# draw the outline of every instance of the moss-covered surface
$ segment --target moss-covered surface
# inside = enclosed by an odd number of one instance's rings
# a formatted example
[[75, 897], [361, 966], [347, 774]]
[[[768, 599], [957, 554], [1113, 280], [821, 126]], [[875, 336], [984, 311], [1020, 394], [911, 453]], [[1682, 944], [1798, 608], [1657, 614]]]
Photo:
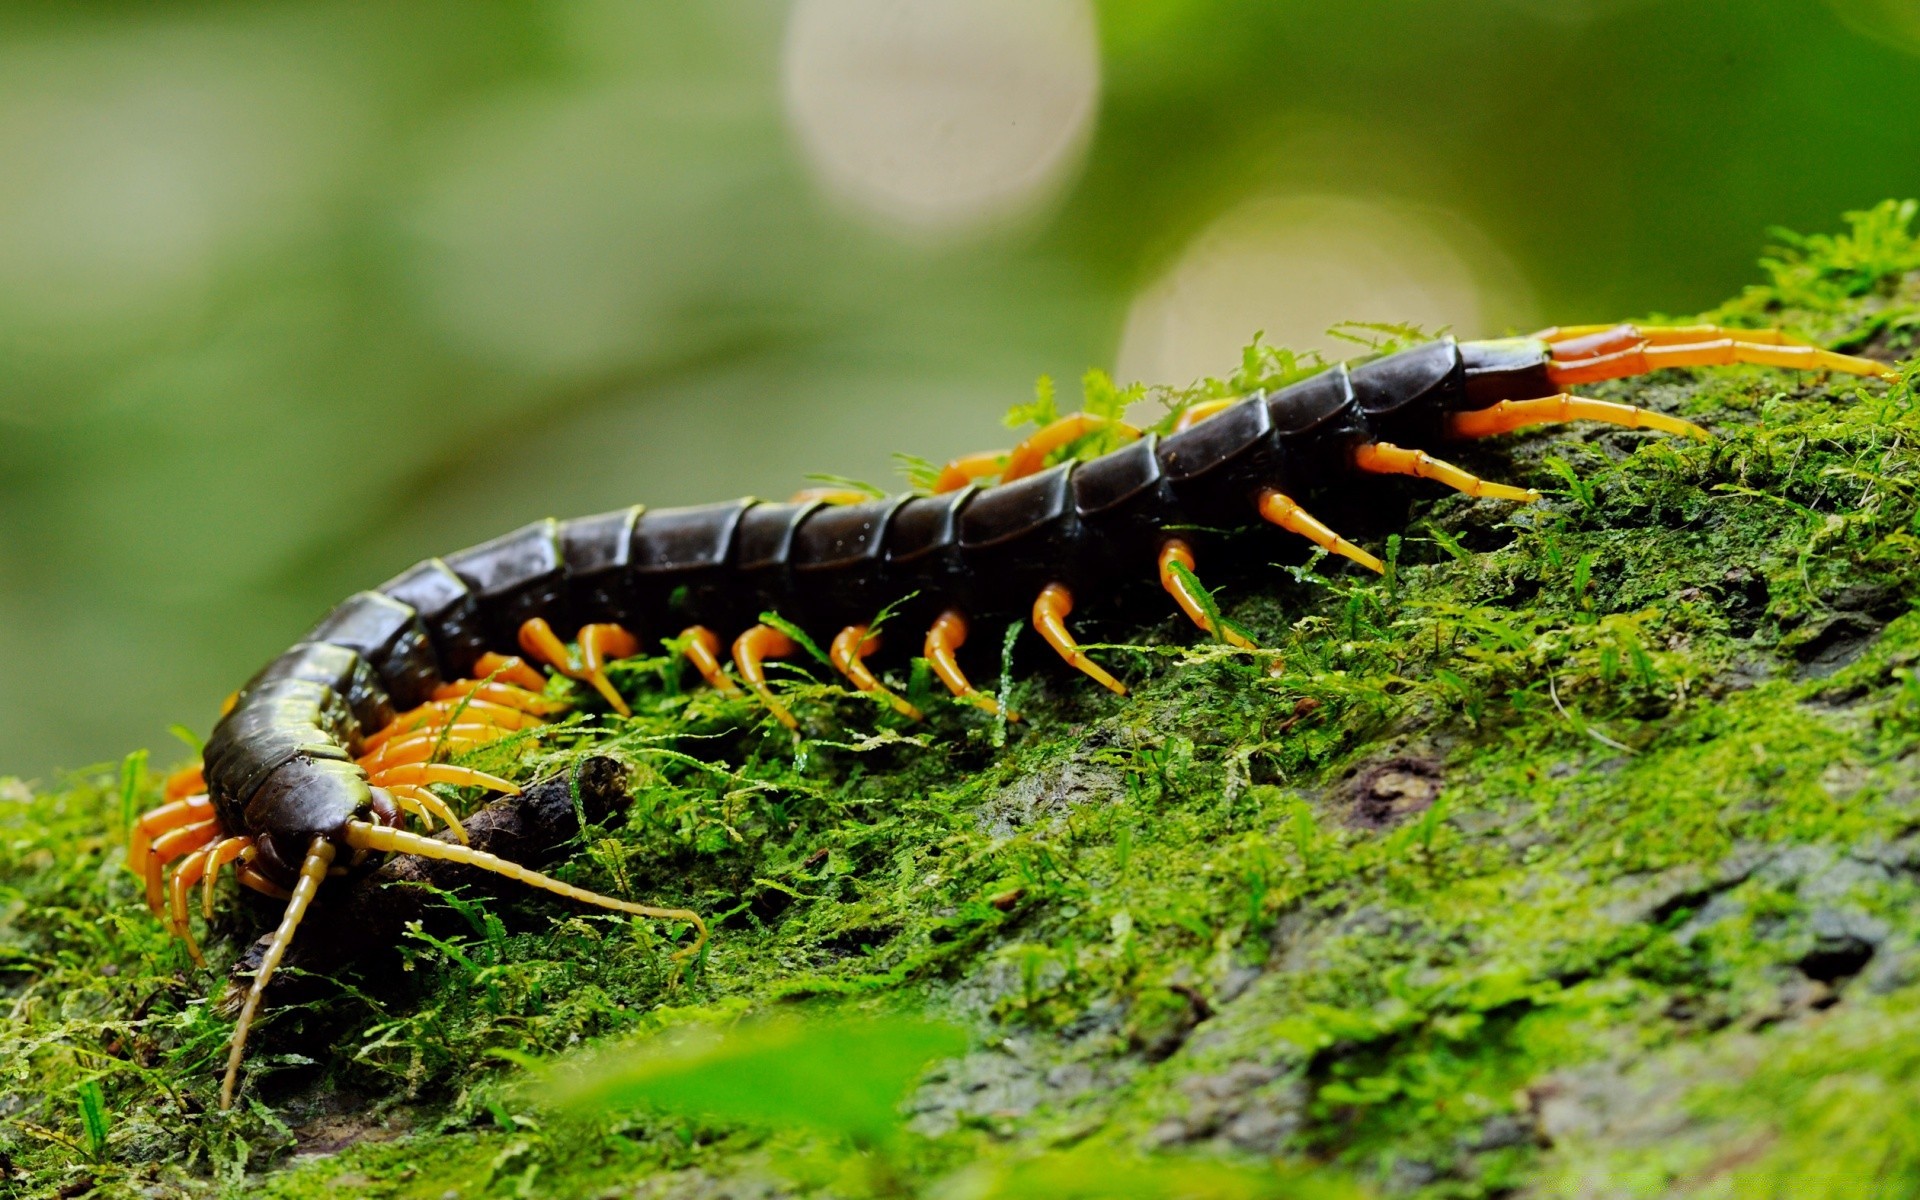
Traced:
[[[681, 688], [665, 660], [632, 664], [621, 681], [640, 702], [633, 722], [587, 721], [475, 760], [530, 777], [592, 747], [634, 767], [631, 820], [591, 834], [561, 873], [585, 885], [702, 909], [717, 927], [706, 954], [682, 968], [667, 953], [685, 930], [565, 911], [539, 898], [470, 904], [463, 937], [412, 939], [400, 978], [346, 977], [307, 1006], [278, 1009], [257, 1033], [242, 1109], [212, 1110], [228, 1024], [210, 1000], [223, 986], [160, 933], [121, 864], [124, 822], [158, 787], [141, 757], [43, 792], [0, 784], [0, 1194], [513, 1195], [1769, 1196], [1914, 1194], [1920, 1176], [1920, 416], [1913, 387], [1743, 369], [1663, 374], [1598, 390], [1709, 425], [1710, 443], [1592, 427], [1542, 431], [1462, 454], [1484, 473], [1547, 492], [1531, 509], [1421, 493], [1384, 581], [1313, 559], [1221, 596], [1228, 617], [1273, 650], [1253, 656], [1203, 644], [1171, 616], [1101, 653], [1137, 686], [1124, 701], [1054, 671], [1015, 673], [1019, 726], [931, 699], [921, 727], [826, 685], [794, 685], [813, 736], [798, 747], [748, 705]], [[553, 1108], [523, 1065], [585, 1045], [733, 1027], [768, 1012], [931, 1016], [963, 1030], [966, 1052], [938, 1060], [909, 1092], [902, 1131], [836, 1130], [830, 1113], [736, 1119], [725, 1102], [582, 1114]], [[1890, 206], [1766, 264], [1770, 280], [1711, 317], [1785, 327], [1902, 360], [1920, 320], [1920, 249]], [[784, 1075], [854, 1080], [879, 1054], [839, 1019], [777, 1048]], [[236, 955], [261, 915], [231, 903], [211, 933], [215, 968]], [[707, 1063], [721, 1091], [754, 1092], [750, 1054]]]

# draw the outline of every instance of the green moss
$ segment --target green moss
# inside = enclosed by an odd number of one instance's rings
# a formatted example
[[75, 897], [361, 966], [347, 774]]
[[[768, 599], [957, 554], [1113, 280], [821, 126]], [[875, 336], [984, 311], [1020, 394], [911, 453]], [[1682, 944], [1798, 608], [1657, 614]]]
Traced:
[[[528, 776], [607, 752], [634, 768], [630, 819], [589, 833], [561, 873], [582, 885], [699, 908], [717, 928], [709, 950], [685, 969], [668, 957], [684, 929], [561, 910], [540, 899], [460, 900], [461, 934], [408, 939], [403, 979], [346, 978], [311, 1004], [275, 1010], [257, 1035], [242, 1112], [211, 1112], [227, 1030], [217, 973], [195, 970], [149, 918], [120, 858], [125, 823], [158, 789], [143, 757], [0, 796], [0, 1165], [17, 1190], [305, 1196], [343, 1185], [391, 1196], [595, 1194], [656, 1175], [695, 1195], [742, 1175], [817, 1194], [1061, 1195], [1062, 1179], [1104, 1194], [1582, 1194], [1598, 1178], [1619, 1194], [1845, 1195], [1918, 1174], [1913, 1055], [1902, 1035], [1920, 998], [1920, 776], [1920, 613], [1920, 421], [1912, 388], [1744, 369], [1657, 375], [1600, 390], [1710, 425], [1711, 443], [1591, 428], [1547, 431], [1463, 451], [1478, 471], [1548, 493], [1528, 510], [1444, 496], [1351, 528], [1394, 561], [1382, 580], [1313, 557], [1219, 594], [1223, 615], [1270, 649], [1249, 655], [1197, 639], [1172, 616], [1101, 652], [1138, 686], [1124, 701], [1045, 670], [1014, 673], [1015, 727], [935, 698], [923, 673], [900, 682], [932, 718], [912, 726], [866, 698], [797, 674], [785, 686], [810, 735], [796, 744], [749, 703], [687, 689], [668, 655], [618, 667], [635, 718], [588, 717], [470, 756], [473, 765]], [[936, 1066], [910, 1099], [907, 1131], [886, 1141], [696, 1105], [568, 1117], [523, 1088], [522, 1062], [692, 1027], [723, 1028], [772, 1009], [931, 1014], [969, 1031], [972, 1050]], [[1887, 206], [1769, 257], [1770, 281], [1710, 316], [1733, 324], [1776, 324], [1903, 357], [1920, 308], [1912, 207]], [[1301, 366], [1256, 346], [1237, 377], [1168, 399], [1178, 406]], [[229, 903], [207, 939], [222, 968], [261, 919]], [[1872, 1178], [1835, 1181], [1834, 1162], [1877, 1164]]]

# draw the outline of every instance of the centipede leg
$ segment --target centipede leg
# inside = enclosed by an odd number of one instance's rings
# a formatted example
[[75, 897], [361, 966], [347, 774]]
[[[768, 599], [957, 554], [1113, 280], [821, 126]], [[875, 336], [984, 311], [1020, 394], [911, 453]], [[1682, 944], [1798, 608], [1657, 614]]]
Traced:
[[562, 674], [592, 686], [620, 716], [631, 716], [631, 709], [604, 674], [606, 661], [633, 655], [640, 645], [634, 636], [617, 624], [603, 623], [589, 624], [579, 630], [576, 640], [581, 650], [577, 659], [543, 619], [535, 617], [523, 623], [518, 633], [519, 644], [531, 656], [547, 663]]
[[1383, 442], [1363, 444], [1354, 451], [1353, 462], [1356, 468], [1366, 473], [1408, 475], [1440, 483], [1470, 496], [1529, 503], [1539, 500], [1540, 494], [1534, 491], [1486, 481], [1455, 465], [1435, 458], [1423, 451], [1405, 449]]
[[431, 819], [436, 818], [442, 823], [463, 843], [469, 842], [469, 837], [457, 814], [445, 801], [424, 786], [403, 784], [388, 788], [396, 802], [420, 815], [431, 830]]
[[733, 644], [733, 659], [737, 669], [775, 718], [789, 729], [798, 730], [798, 723], [786, 706], [778, 700], [767, 683], [764, 664], [766, 659], [779, 659], [791, 655], [797, 648], [789, 636], [769, 625], [758, 624], [741, 634]]
[[181, 859], [169, 882], [170, 905], [167, 924], [171, 933], [184, 940], [190, 957], [196, 966], [205, 966], [204, 958], [190, 928], [189, 899], [193, 888], [206, 877], [215, 846], [210, 845]]
[[1328, 552], [1343, 556], [1376, 573], [1384, 573], [1385, 566], [1377, 557], [1347, 541], [1306, 511], [1290, 497], [1274, 489], [1265, 489], [1258, 496], [1257, 507], [1262, 518], [1275, 525], [1304, 537]]
[[326, 878], [335, 856], [335, 847], [323, 837], [316, 836], [311, 843], [280, 923], [272, 937], [244, 1001], [233, 1035], [221, 1096], [222, 1111], [231, 1108], [246, 1041], [266, 987], [277, 969], [320, 885]]
[[291, 898], [291, 893], [252, 865], [258, 853], [256, 848], [249, 846], [235, 867], [236, 877], [239, 883], [258, 893], [273, 899], [285, 901]]
[[1817, 344], [1776, 329], [1733, 329], [1710, 324], [1674, 326], [1607, 323], [1548, 328], [1532, 336], [1555, 347], [1557, 357], [1582, 358], [1628, 348], [1639, 343], [1658, 345], [1686, 344], [1733, 338], [1764, 345], [1813, 346]]
[[931, 490], [937, 494], [960, 490], [980, 479], [999, 474], [1004, 471], [1010, 450], [996, 450], [979, 452], [958, 457], [947, 462], [938, 475]]
[[130, 833], [126, 865], [133, 874], [145, 876], [154, 839], [169, 831], [183, 826], [207, 821], [214, 816], [211, 799], [203, 793], [176, 799], [146, 812], [137, 818]]
[[1112, 429], [1117, 437], [1130, 443], [1141, 436], [1139, 429], [1124, 422], [1084, 412], [1077, 412], [1059, 418], [1036, 431], [1007, 454], [1001, 482], [1009, 482], [1036, 473], [1044, 467], [1047, 455], [1095, 432]]
[[[1216, 630], [1215, 622], [1208, 614], [1204, 596], [1193, 586], [1194, 557], [1191, 548], [1182, 539], [1172, 538], [1165, 543], [1159, 556], [1158, 571], [1162, 586], [1175, 600], [1184, 613], [1204, 632], [1216, 635], [1229, 644], [1242, 649], [1257, 649], [1256, 645], [1237, 630], [1227, 627]], [[1185, 571], [1185, 576], [1174, 569], [1176, 565]]]
[[740, 696], [740, 690], [725, 673], [718, 656], [721, 644], [719, 636], [706, 626], [694, 625], [682, 631], [679, 638], [684, 646], [683, 654], [710, 686], [728, 696]]
[[903, 716], [916, 720], [924, 718], [918, 709], [883, 685], [866, 665], [863, 659], [879, 650], [879, 637], [862, 624], [845, 627], [834, 639], [829, 650], [829, 657], [837, 669], [862, 692], [878, 695]]
[[1070, 590], [1063, 585], [1054, 582], [1043, 588], [1033, 607], [1032, 617], [1034, 628], [1061, 656], [1067, 663], [1117, 694], [1127, 695], [1126, 686], [1085, 655], [1065, 624], [1065, 618], [1072, 612], [1073, 600]]
[[1472, 439], [1489, 437], [1536, 425], [1591, 421], [1631, 428], [1648, 428], [1671, 434], [1705, 439], [1711, 436], [1704, 428], [1687, 421], [1630, 405], [1563, 394], [1532, 399], [1502, 401], [1488, 408], [1450, 414], [1445, 419], [1445, 430], [1450, 437]]
[[[923, 653], [933, 671], [954, 697], [996, 714], [1002, 713], [1002, 707], [997, 700], [978, 691], [971, 683], [958, 663], [957, 652], [965, 643], [969, 630], [965, 616], [958, 609], [947, 609], [937, 617], [926, 636]], [[1006, 718], [1011, 722], [1019, 719], [1017, 713], [1007, 711]]]
[[166, 778], [163, 788], [163, 799], [169, 802], [179, 800], [195, 794], [205, 794], [207, 790], [204, 773], [204, 764], [198, 763], [174, 772]]
[[169, 862], [200, 849], [220, 836], [221, 832], [218, 821], [209, 820], [172, 829], [155, 839], [144, 866], [146, 893], [151, 912], [164, 921], [165, 899], [163, 872]]
[[490, 651], [481, 656], [473, 668], [474, 675], [480, 679], [492, 679], [509, 683], [536, 692], [543, 691], [546, 685], [546, 678], [528, 662], [518, 656], [504, 655]]
[[238, 860], [251, 848], [252, 842], [249, 837], [229, 837], [210, 847], [206, 871], [203, 879], [202, 914], [205, 919], [212, 920], [215, 909], [216, 888], [221, 870], [226, 866]]

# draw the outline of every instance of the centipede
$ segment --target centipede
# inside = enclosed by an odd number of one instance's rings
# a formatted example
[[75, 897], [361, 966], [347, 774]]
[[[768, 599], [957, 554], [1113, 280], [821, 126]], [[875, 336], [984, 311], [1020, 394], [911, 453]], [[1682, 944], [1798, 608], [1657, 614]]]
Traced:
[[[1080, 412], [1053, 420], [1012, 448], [954, 458], [925, 489], [888, 497], [817, 488], [782, 503], [751, 500], [659, 509], [638, 506], [570, 520], [541, 520], [469, 549], [426, 560], [342, 602], [234, 694], [194, 766], [168, 779], [162, 803], [133, 822], [127, 859], [155, 916], [200, 961], [189, 912], [195, 888], [210, 919], [221, 874], [285, 904], [234, 1024], [219, 1102], [232, 1107], [248, 1038], [266, 987], [323, 887], [399, 852], [468, 865], [576, 902], [690, 928], [682, 957], [700, 950], [708, 931], [696, 911], [594, 893], [466, 845], [458, 814], [438, 787], [513, 794], [511, 781], [442, 759], [553, 720], [572, 704], [547, 686], [556, 673], [614, 717], [631, 711], [607, 670], [654, 638], [676, 648], [707, 686], [753, 701], [786, 730], [801, 725], [766, 670], [813, 638], [848, 684], [914, 721], [923, 711], [880, 679], [871, 660], [882, 650], [874, 613], [925, 632], [918, 649], [953, 703], [1018, 719], [969, 679], [965, 648], [971, 627], [985, 620], [1027, 622], [1069, 668], [1122, 697], [1129, 687], [1078, 642], [1068, 618], [1083, 603], [1129, 612], [1169, 601], [1202, 634], [1251, 650], [1249, 637], [1222, 621], [1198, 575], [1202, 556], [1224, 556], [1278, 530], [1377, 573], [1383, 560], [1337, 533], [1304, 505], [1392, 476], [1413, 477], [1494, 502], [1534, 503], [1539, 492], [1483, 479], [1435, 454], [1446, 446], [1540, 426], [1587, 421], [1705, 439], [1702, 426], [1655, 410], [1571, 393], [1568, 389], [1668, 368], [1740, 364], [1898, 380], [1890, 367], [1771, 330], [1623, 324], [1551, 328], [1529, 337], [1466, 341], [1445, 337], [1355, 363], [1336, 364], [1282, 387], [1188, 406], [1166, 432], [1143, 432], [1117, 417]], [[1095, 431], [1118, 446], [1094, 457], [1054, 459]]]

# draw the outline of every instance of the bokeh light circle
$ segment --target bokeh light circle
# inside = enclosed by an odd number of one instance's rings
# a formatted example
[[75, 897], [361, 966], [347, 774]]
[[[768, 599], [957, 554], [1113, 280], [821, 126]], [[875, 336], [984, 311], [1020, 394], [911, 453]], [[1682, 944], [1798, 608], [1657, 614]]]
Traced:
[[1254, 333], [1263, 332], [1268, 343], [1350, 357], [1357, 347], [1326, 334], [1330, 326], [1349, 321], [1416, 325], [1427, 330], [1448, 328], [1473, 337], [1532, 316], [1524, 285], [1496, 250], [1458, 220], [1381, 200], [1347, 196], [1269, 196], [1248, 200], [1226, 213], [1194, 238], [1170, 268], [1135, 298], [1126, 321], [1116, 368], [1119, 378], [1177, 385], [1230, 370]]
[[1031, 211], [1057, 192], [1081, 160], [1098, 109], [1100, 66], [1095, 15], [1088, 0], [798, 0], [789, 21], [782, 64], [785, 107], [810, 167], [829, 190], [885, 224], [938, 232], [990, 225]]

